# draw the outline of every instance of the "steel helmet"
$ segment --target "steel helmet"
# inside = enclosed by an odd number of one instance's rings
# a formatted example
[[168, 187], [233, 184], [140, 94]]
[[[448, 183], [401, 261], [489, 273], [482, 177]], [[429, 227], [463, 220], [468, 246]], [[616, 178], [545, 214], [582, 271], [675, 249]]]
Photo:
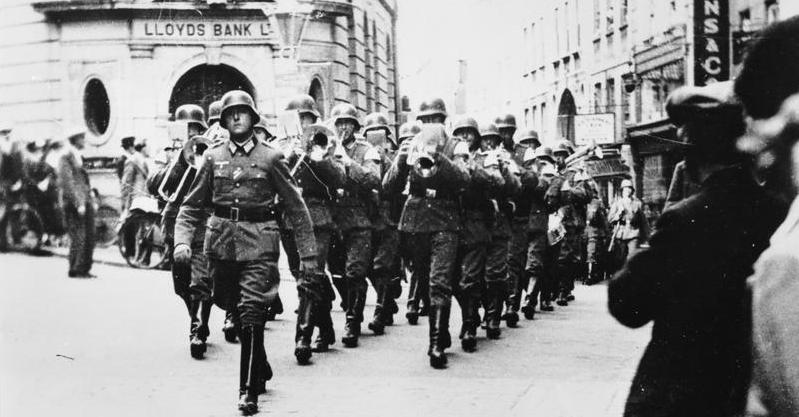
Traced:
[[465, 129], [473, 129], [477, 136], [480, 137], [480, 130], [479, 126], [477, 122], [473, 117], [463, 116], [458, 119], [454, 122], [452, 126], [452, 131], [454, 135], [458, 130]]
[[553, 150], [550, 147], [546, 146], [541, 146], [535, 150], [535, 154], [534, 155], [536, 159], [541, 159], [548, 160], [553, 163], [555, 162], [553, 154]]
[[565, 153], [568, 155], [567, 156], [572, 154], [573, 150], [570, 145], [567, 141], [561, 141], [556, 144], [554, 151], [553, 149], [553, 153]]
[[178, 107], [175, 111], [174, 117], [176, 121], [185, 121], [189, 123], [196, 123], [200, 125], [205, 129], [207, 129], [207, 126], [205, 118], [205, 114], [203, 110], [199, 105], [193, 104], [185, 104]]
[[382, 129], [386, 130], [386, 134], [390, 136], [391, 130], [390, 132], [389, 122], [388, 118], [384, 114], [377, 112], [373, 112], [366, 116], [364, 123], [364, 127], [363, 132], [365, 135], [368, 131], [378, 129]]
[[257, 122], [254, 126], [254, 128], [259, 128], [265, 131], [268, 139], [274, 136], [269, 131], [266, 117], [262, 114]]
[[501, 136], [496, 125], [492, 123], [488, 123], [480, 126], [479, 133], [482, 138], [495, 137], [502, 141]]
[[510, 128], [517, 128], [515, 116], [511, 114], [505, 114], [507, 115], [497, 117], [494, 122], [497, 128], [497, 129]]
[[352, 104], [346, 103], [338, 103], [331, 111], [331, 117], [333, 125], [337, 123], [342, 120], [349, 120], [353, 121], [356, 125], [356, 131], [360, 129], [361, 125], [359, 120], [357, 116], [357, 110]]
[[305, 114], [310, 114], [318, 118], [320, 117], [320, 113], [316, 110], [316, 104], [314, 98], [309, 95], [305, 94], [301, 94], [292, 98], [288, 103], [285, 109], [287, 111], [296, 110], [300, 115]]
[[216, 122], [219, 122], [222, 109], [222, 104], [221, 100], [216, 100], [209, 105], [208, 116], [208, 124], [210, 125]]
[[410, 121], [401, 125], [399, 131], [399, 140], [402, 141], [413, 137], [421, 131], [421, 128], [419, 123], [415, 121]]
[[448, 115], [446, 110], [446, 106], [444, 100], [440, 98], [434, 98], [423, 101], [420, 105], [418, 113], [416, 117], [418, 120], [423, 117], [435, 115], [440, 115], [446, 118]]
[[220, 116], [220, 124], [223, 128], [227, 128], [225, 120], [225, 114], [231, 109], [235, 107], [244, 107], [249, 110], [253, 118], [253, 122], [257, 123], [261, 115], [257, 111], [253, 98], [247, 92], [240, 90], [232, 90], [224, 94], [221, 100], [222, 104], [222, 108]]
[[515, 136], [515, 142], [518, 144], [523, 144], [526, 142], [533, 142], [535, 146], [541, 146], [540, 140], [538, 134], [535, 130], [530, 129], [526, 129], [517, 132]]
[[632, 181], [629, 179], [625, 179], [621, 181], [620, 189], [626, 188], [628, 187], [634, 190], [634, 186]]

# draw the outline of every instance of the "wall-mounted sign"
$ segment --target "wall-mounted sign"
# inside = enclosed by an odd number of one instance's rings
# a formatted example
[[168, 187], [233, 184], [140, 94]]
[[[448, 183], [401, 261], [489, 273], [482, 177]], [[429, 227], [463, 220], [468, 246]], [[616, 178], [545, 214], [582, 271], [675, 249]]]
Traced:
[[611, 113], [599, 113], [595, 114], [579, 114], [574, 116], [575, 143], [578, 145], [599, 144], [611, 144], [615, 143], [615, 114]]
[[729, 0], [694, 0], [694, 84], [701, 87], [715, 82], [728, 80], [730, 76], [730, 37]]
[[150, 20], [133, 20], [133, 37], [137, 39], [152, 40], [163, 42], [221, 41], [250, 41], [263, 42], [273, 40], [274, 34], [268, 21], [243, 20], [239, 21], [231, 20], [163, 20], [154, 19]]

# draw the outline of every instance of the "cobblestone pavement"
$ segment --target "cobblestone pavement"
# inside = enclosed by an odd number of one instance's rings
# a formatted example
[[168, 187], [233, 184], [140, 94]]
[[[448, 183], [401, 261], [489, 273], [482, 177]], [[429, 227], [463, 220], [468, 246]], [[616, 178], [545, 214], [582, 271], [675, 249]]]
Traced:
[[[587, 417], [620, 415], [634, 369], [649, 335], [649, 328], [633, 331], [616, 324], [607, 313], [605, 286], [577, 287], [575, 303], [552, 313], [539, 313], [534, 321], [522, 321], [520, 329], [504, 329], [500, 341], [487, 341], [481, 331], [477, 353], [462, 353], [457, 342], [448, 350], [450, 362], [447, 370], [430, 369], [426, 358], [427, 322], [423, 317], [417, 326], [407, 325], [403, 310], [385, 336], [375, 337], [365, 328], [359, 348], [345, 350], [339, 340], [330, 353], [314, 355], [311, 366], [297, 367], [293, 357], [293, 310], [297, 302], [293, 282], [284, 279], [280, 289], [287, 311], [268, 325], [265, 339], [275, 378], [268, 385], [269, 392], [260, 399], [261, 415], [298, 416], [510, 416]], [[238, 346], [225, 343], [220, 330], [223, 318], [220, 309], [212, 313], [208, 353], [203, 361], [190, 359], [188, 345], [188, 318], [180, 301], [172, 292], [170, 275], [163, 271], [140, 271], [104, 263], [95, 266], [96, 279], [80, 280], [66, 278], [66, 260], [60, 257], [33, 257], [17, 254], [0, 255], [0, 401], [0, 416], [235, 416], [238, 376]], [[337, 308], [333, 315], [339, 338], [342, 332], [344, 316]], [[455, 306], [450, 330], [456, 338], [460, 313]], [[366, 316], [371, 316], [374, 294], [370, 293]]]

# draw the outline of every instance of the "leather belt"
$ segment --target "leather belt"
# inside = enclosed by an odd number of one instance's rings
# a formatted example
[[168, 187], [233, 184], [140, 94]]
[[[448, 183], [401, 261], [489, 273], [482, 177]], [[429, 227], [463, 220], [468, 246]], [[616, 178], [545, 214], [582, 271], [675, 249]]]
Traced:
[[244, 209], [236, 207], [220, 206], [214, 206], [214, 213], [215, 216], [237, 222], [243, 221], [246, 222], [258, 222], [277, 221], [277, 215], [273, 209]]

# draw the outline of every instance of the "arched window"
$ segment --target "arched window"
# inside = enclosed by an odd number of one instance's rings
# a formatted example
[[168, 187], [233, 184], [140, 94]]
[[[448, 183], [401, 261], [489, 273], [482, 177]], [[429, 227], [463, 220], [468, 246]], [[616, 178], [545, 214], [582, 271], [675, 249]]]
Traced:
[[317, 109], [320, 113], [321, 119], [325, 119], [325, 110], [326, 106], [323, 87], [320, 80], [318, 78], [314, 78], [311, 83], [309, 88], [308, 93], [316, 102]]

